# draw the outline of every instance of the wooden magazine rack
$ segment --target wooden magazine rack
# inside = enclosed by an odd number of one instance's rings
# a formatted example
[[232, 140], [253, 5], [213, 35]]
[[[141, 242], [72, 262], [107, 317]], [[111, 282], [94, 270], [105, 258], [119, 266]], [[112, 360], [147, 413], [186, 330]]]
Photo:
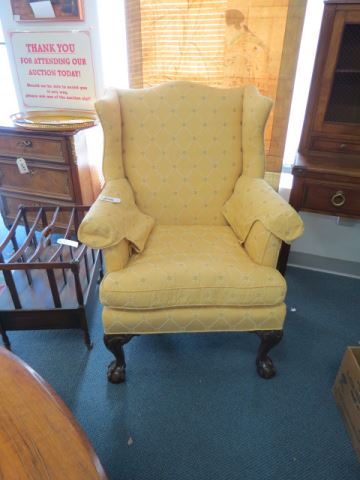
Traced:
[[[56, 243], [60, 237], [68, 241], [76, 238], [78, 227], [89, 206], [70, 206], [28, 207], [20, 206], [14, 221], [5, 238], [0, 244], [0, 269], [4, 277], [6, 286], [0, 296], [0, 332], [5, 346], [10, 350], [10, 342], [6, 331], [79, 328], [83, 330], [85, 342], [88, 348], [92, 346], [88, 328], [87, 315], [98, 279], [102, 277], [102, 259], [100, 250], [94, 250], [80, 243], [76, 246]], [[58, 231], [59, 218], [67, 225], [64, 231]]]

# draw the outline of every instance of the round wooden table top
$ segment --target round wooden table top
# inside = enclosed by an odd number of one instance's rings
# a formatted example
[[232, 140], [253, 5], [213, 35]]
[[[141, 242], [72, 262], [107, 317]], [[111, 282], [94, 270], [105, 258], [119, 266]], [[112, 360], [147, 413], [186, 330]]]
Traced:
[[0, 346], [0, 478], [6, 480], [16, 480], [28, 479], [37, 480], [68, 480], [77, 479], [82, 480], [103, 479], [107, 478], [103, 468], [89, 441], [69, 410], [55, 392], [36, 372], [10, 352]]

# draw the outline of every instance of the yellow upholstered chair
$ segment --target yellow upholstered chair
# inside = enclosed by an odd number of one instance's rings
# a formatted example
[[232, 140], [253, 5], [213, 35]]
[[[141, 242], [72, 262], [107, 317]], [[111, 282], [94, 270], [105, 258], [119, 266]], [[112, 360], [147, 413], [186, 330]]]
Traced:
[[256, 363], [259, 374], [267, 379], [276, 372], [267, 352], [280, 341], [286, 310], [285, 304], [286, 282], [276, 268], [281, 241], [290, 242], [302, 233], [303, 225], [299, 216], [264, 180], [264, 157], [263, 130], [273, 102], [258, 93], [255, 87], [220, 89], [188, 82], [172, 82], [147, 89], [119, 91], [110, 89], [105, 98], [95, 104], [105, 135], [103, 171], [106, 183], [103, 191], [86, 216], [79, 229], [79, 241], [104, 251], [106, 274], [100, 286], [100, 299], [103, 306], [104, 344], [116, 356], [108, 370], [108, 379], [114, 383], [125, 381], [125, 365], [123, 347], [134, 335], [185, 332], [254, 331], [261, 337]]

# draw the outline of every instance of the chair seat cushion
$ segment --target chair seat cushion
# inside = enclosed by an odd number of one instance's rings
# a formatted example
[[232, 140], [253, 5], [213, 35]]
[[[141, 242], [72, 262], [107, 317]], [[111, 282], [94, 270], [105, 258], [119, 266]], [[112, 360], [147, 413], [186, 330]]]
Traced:
[[149, 238], [144, 251], [131, 257], [126, 267], [122, 270], [107, 274], [101, 284], [100, 297], [102, 304], [108, 307], [130, 310], [149, 310], [185, 307], [218, 306], [270, 306], [282, 304], [286, 293], [286, 284], [279, 272], [272, 268], [255, 264], [246, 253], [230, 227], [226, 226], [204, 226], [156, 225]]

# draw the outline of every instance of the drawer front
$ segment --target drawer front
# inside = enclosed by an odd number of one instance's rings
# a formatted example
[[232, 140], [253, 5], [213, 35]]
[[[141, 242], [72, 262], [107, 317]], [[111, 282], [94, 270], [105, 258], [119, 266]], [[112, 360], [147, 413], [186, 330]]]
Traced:
[[[37, 200], [29, 198], [19, 197], [21, 196], [11, 195], [12, 196], [2, 194], [1, 197], [3, 209], [3, 213], [8, 221], [13, 220], [17, 215], [19, 206], [22, 205], [26, 207], [30, 207], [51, 206], [58, 206], [59, 204], [50, 199]], [[56, 226], [63, 229], [67, 227], [70, 216], [69, 212], [62, 212], [57, 216]], [[27, 217], [30, 228], [32, 225], [32, 223], [36, 216], [36, 212], [28, 212]], [[52, 218], [53, 213], [47, 212], [47, 222], [50, 223]], [[41, 221], [39, 221], [37, 230], [43, 230], [43, 225]], [[62, 202], [63, 206], [67, 203]]]
[[3, 155], [36, 159], [59, 162], [65, 163], [65, 143], [60, 139], [50, 139], [43, 137], [12, 135], [1, 134], [0, 137], [0, 154]]
[[329, 152], [348, 154], [360, 154], [360, 143], [353, 143], [345, 141], [335, 140], [330, 139], [326, 138], [317, 137], [313, 137], [310, 146], [310, 150], [314, 151]]
[[21, 174], [18, 169], [17, 165], [15, 161], [0, 161], [0, 188], [13, 192], [26, 193], [48, 197], [50, 193], [52, 197], [70, 201], [73, 200], [71, 185], [70, 172], [65, 168], [50, 167], [46, 168], [36, 163], [26, 162], [30, 173]]
[[306, 182], [303, 201], [303, 208], [313, 211], [334, 214], [340, 216], [355, 216], [360, 217], [360, 187], [327, 183], [314, 183]]

